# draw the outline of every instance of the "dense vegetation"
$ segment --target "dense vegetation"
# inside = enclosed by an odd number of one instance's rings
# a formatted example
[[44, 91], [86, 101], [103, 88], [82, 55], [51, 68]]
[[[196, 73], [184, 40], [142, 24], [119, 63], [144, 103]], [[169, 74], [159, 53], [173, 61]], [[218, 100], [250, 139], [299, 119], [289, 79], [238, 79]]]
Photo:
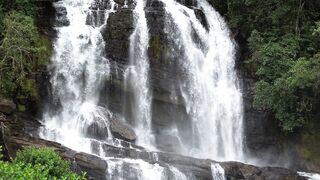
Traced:
[[22, 151], [18, 152], [16, 158], [11, 162], [5, 162], [1, 160], [1, 152], [0, 155], [0, 180], [21, 179], [39, 179], [43, 180], [48, 179], [83, 180], [85, 179], [85, 174], [82, 174], [81, 176], [74, 173], [70, 170], [70, 166], [69, 162], [61, 159], [61, 157], [52, 150], [48, 148], [39, 149], [33, 148], [27, 148]]
[[34, 23], [37, 10], [37, 7], [35, 1], [29, 0], [2, 0], [0, 3], [0, 49], [0, 96], [13, 99], [17, 102], [18, 101], [22, 102], [25, 100], [36, 100], [37, 96], [37, 89], [35, 83], [34, 73], [48, 60], [50, 53], [50, 43], [38, 33], [38, 30]]
[[211, 0], [212, 4], [227, 18], [232, 31], [239, 39], [243, 39], [240, 45], [244, 48], [242, 54], [247, 69], [252, 72], [257, 80], [254, 104], [257, 108], [269, 109], [274, 112], [276, 119], [279, 120], [279, 124], [285, 132], [292, 132], [305, 127], [309, 124], [318, 123], [320, 106], [320, 1], [300, 0], [289, 0], [285, 1], [273, 0]]
[[[210, 0], [213, 5], [227, 18], [233, 33], [244, 39], [243, 52], [247, 67], [252, 71], [257, 81], [256, 86], [255, 107], [272, 110], [284, 131], [290, 132], [303, 127], [312, 121], [317, 121], [317, 113], [320, 109], [320, 64], [320, 1], [300, 0], [289, 0], [285, 1], [271, 0]], [[34, 74], [48, 59], [50, 54], [50, 43], [39, 34], [34, 22], [37, 12], [36, 0], [1, 0], [0, 6], [0, 96], [11, 98], [22, 103], [24, 99], [35, 100], [37, 96]]]

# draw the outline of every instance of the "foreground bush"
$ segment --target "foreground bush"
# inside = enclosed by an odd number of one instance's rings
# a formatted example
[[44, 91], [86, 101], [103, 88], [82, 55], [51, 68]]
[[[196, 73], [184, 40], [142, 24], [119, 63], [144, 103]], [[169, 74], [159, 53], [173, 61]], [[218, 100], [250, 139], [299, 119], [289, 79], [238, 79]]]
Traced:
[[52, 179], [81, 180], [85, 179], [85, 175], [84, 172], [81, 176], [71, 171], [69, 162], [64, 160], [57, 154], [51, 149], [47, 148], [38, 149], [36, 148], [29, 148], [18, 152], [16, 158], [11, 162], [4, 162], [0, 160], [0, 180], [30, 179], [33, 180], [33, 179], [38, 180]]

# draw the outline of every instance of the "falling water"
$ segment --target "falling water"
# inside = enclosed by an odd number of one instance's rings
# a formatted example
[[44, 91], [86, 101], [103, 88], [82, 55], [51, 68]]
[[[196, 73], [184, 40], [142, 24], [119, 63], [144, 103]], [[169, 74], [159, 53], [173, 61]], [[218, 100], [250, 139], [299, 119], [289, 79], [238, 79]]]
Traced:
[[[164, 3], [166, 22], [164, 30], [169, 40], [173, 42], [173, 51], [180, 55], [178, 59], [182, 74], [176, 86], [183, 98], [187, 112], [191, 120], [194, 139], [185, 139], [179, 136], [179, 127], [167, 131], [177, 136], [184, 148], [183, 153], [193, 156], [204, 158], [212, 158], [218, 160], [242, 160], [242, 99], [238, 84], [234, 65], [235, 53], [234, 44], [230, 38], [229, 30], [221, 17], [205, 0], [197, 0], [198, 8], [202, 10], [206, 19], [207, 27], [197, 17], [194, 10], [172, 0], [159, 0]], [[102, 141], [88, 136], [88, 128], [93, 125], [100, 128], [109, 127], [109, 120], [114, 115], [107, 108], [98, 106], [100, 91], [109, 75], [109, 63], [104, 54], [105, 44], [100, 31], [106, 26], [109, 14], [115, 12], [117, 5], [114, 1], [88, 0], [63, 0], [55, 3], [55, 6], [61, 6], [66, 8], [69, 25], [57, 28], [58, 37], [54, 45], [54, 54], [52, 58], [52, 74], [51, 81], [55, 107], [44, 113], [44, 127], [40, 133], [41, 137], [59, 142], [73, 149], [103, 156], [101, 148], [97, 153], [92, 150], [92, 142], [114, 144], [112, 135], [108, 129]], [[125, 84], [133, 94], [133, 119], [139, 145], [150, 148], [155, 147], [151, 123], [151, 105], [152, 95], [149, 83], [149, 60], [147, 54], [149, 43], [149, 35], [146, 17], [144, 10], [145, 0], [137, 0], [134, 12], [134, 30], [129, 39], [130, 43], [129, 54], [130, 63], [125, 71]], [[165, 165], [151, 164], [142, 160], [122, 159], [105, 159], [108, 163], [108, 170], [107, 174], [109, 179], [128, 179], [128, 174], [122, 174], [127, 167], [130, 173], [135, 172], [133, 179], [152, 179], [157, 176], [161, 179], [170, 179], [182, 180], [190, 178], [176, 168]], [[224, 177], [223, 169], [214, 163], [211, 167], [213, 178], [219, 180]], [[107, 10], [101, 10], [99, 5], [106, 3]], [[174, 176], [168, 176], [169, 171]]]
[[134, 114], [133, 117], [135, 125], [135, 129], [137, 134], [138, 139], [138, 144], [149, 148], [154, 149], [154, 138], [152, 133], [151, 122], [151, 95], [149, 89], [148, 75], [149, 71], [149, 64], [147, 55], [147, 51], [149, 40], [149, 36], [148, 32], [147, 23], [144, 10], [145, 4], [145, 0], [136, 0], [136, 6], [133, 13], [134, 15], [134, 20], [135, 28], [133, 32], [130, 37], [130, 51], [129, 56], [130, 60], [130, 64], [125, 74], [126, 78], [126, 82], [132, 90], [133, 94], [133, 104], [132, 106]]
[[[130, 159], [122, 158], [120, 159], [112, 158], [107, 159], [108, 165], [107, 175], [107, 179], [114, 180], [152, 180], [192, 180], [197, 178], [194, 176], [188, 176], [183, 173], [177, 168], [173, 166], [166, 164], [161, 165], [156, 163], [152, 164], [142, 160]], [[213, 180], [223, 180], [225, 179], [216, 179], [215, 176]], [[217, 178], [221, 176], [216, 176]], [[224, 170], [222, 169], [221, 173]]]
[[108, 5], [109, 9], [105, 11], [99, 10], [99, 3], [97, 9], [92, 9], [94, 0], [65, 0], [55, 3], [55, 7], [62, 7], [66, 8], [69, 25], [57, 28], [58, 33], [58, 37], [54, 45], [54, 54], [52, 58], [52, 75], [51, 80], [54, 103], [60, 105], [60, 109], [53, 113], [49, 111], [44, 114], [45, 128], [41, 130], [40, 135], [48, 139], [57, 141], [76, 150], [91, 152], [90, 143], [90, 139], [86, 138], [86, 132], [88, 127], [94, 123], [100, 126], [104, 126], [108, 127], [108, 119], [111, 113], [106, 109], [97, 106], [99, 99], [99, 91], [109, 74], [109, 65], [108, 61], [104, 56], [104, 48], [105, 44], [100, 31], [105, 27], [109, 14], [115, 9], [115, 3], [111, 0]]
[[309, 180], [320, 180], [320, 174], [314, 173], [299, 172], [298, 173], [299, 175], [305, 177]]
[[151, 179], [156, 180], [162, 180], [164, 168], [160, 166], [157, 164], [151, 164], [142, 160], [124, 159], [108, 159], [108, 171], [107, 173], [108, 179], [113, 180], [137, 180], [135, 179], [143, 180], [147, 180]]
[[212, 176], [213, 180], [226, 180], [225, 175], [224, 169], [218, 164], [214, 163], [216, 164], [211, 164], [211, 168]]
[[195, 11], [180, 4], [173, 0], [161, 0], [165, 4], [166, 16], [167, 17], [165, 31], [175, 46], [174, 51], [178, 51], [180, 55], [179, 61], [187, 78], [181, 78], [180, 87], [181, 93], [184, 99], [187, 111], [192, 120], [192, 131], [193, 137], [198, 137], [192, 143], [186, 142], [186, 154], [198, 157], [207, 158], [211, 158], [219, 160], [240, 160], [242, 157], [242, 141], [243, 137], [242, 132], [242, 99], [235, 70], [235, 46], [233, 42], [230, 38], [230, 33], [225, 23], [219, 14], [204, 0], [197, 1], [199, 7], [203, 12], [206, 18], [208, 31], [196, 16]]

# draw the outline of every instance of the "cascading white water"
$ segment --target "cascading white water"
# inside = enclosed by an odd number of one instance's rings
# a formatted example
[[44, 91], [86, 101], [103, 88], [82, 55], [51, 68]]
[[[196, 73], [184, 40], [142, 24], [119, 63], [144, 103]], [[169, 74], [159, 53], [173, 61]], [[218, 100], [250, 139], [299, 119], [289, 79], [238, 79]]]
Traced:
[[[158, 164], [152, 164], [142, 160], [131, 159], [121, 158], [123, 159], [109, 158], [108, 157], [107, 162], [108, 162], [107, 179], [114, 180], [137, 180], [135, 179], [144, 180], [192, 180], [196, 177], [188, 177], [177, 168], [173, 166], [168, 165], [162, 166]], [[225, 180], [223, 179], [213, 179], [216, 180]]]
[[[167, 17], [165, 30], [171, 40], [175, 43], [176, 49], [181, 54], [179, 61], [187, 78], [182, 79], [180, 85], [181, 93], [184, 99], [187, 111], [192, 120], [193, 135], [198, 137], [196, 141], [185, 148], [186, 154], [204, 158], [212, 158], [218, 160], [241, 160], [243, 155], [242, 114], [242, 98], [235, 70], [235, 46], [230, 37], [229, 31], [225, 23], [219, 14], [204, 0], [197, 1], [199, 7], [205, 15], [208, 26], [208, 31], [197, 18], [194, 10], [188, 8], [173, 0], [160, 0], [165, 4], [166, 16]], [[190, 146], [193, 150], [189, 151]]]
[[[185, 174], [180, 171], [175, 167], [171, 166], [169, 166], [170, 171], [174, 174], [174, 177], [172, 177], [172, 180], [188, 180], [188, 178]], [[194, 178], [189, 178], [189, 180], [193, 179]]]
[[226, 180], [225, 175], [224, 169], [218, 164], [214, 163], [216, 164], [211, 164], [211, 168], [212, 176], [213, 180]]
[[137, 179], [142, 180], [147, 180], [151, 179], [156, 180], [162, 180], [164, 168], [160, 166], [157, 164], [151, 164], [142, 160], [124, 159], [108, 159], [108, 179], [113, 180], [133, 180]]
[[320, 174], [312, 173], [302, 172], [298, 172], [299, 175], [305, 177], [309, 180], [320, 180]]
[[138, 144], [151, 149], [155, 149], [154, 141], [154, 137], [152, 133], [151, 120], [151, 96], [149, 88], [149, 65], [147, 53], [148, 46], [149, 40], [149, 34], [144, 10], [145, 4], [145, 0], [136, 0], [136, 6], [133, 13], [134, 19], [135, 28], [133, 32], [130, 37], [130, 50], [129, 54], [130, 64], [126, 71], [125, 75], [126, 83], [132, 89], [130, 89], [133, 93], [133, 105], [130, 107], [134, 110], [133, 118], [135, 125], [135, 130], [138, 138], [137, 141]]
[[[185, 102], [188, 114], [192, 119], [193, 135], [198, 137], [199, 143], [186, 144], [184, 151], [187, 155], [220, 160], [238, 160], [242, 158], [242, 101], [234, 66], [235, 47], [229, 36], [229, 32], [223, 20], [215, 10], [204, 0], [197, 0], [198, 5], [207, 19], [208, 29], [204, 27], [193, 10], [172, 0], [161, 0], [165, 5], [166, 21], [165, 32], [174, 43], [181, 55], [178, 60], [185, 76], [178, 85]], [[109, 62], [104, 56], [105, 43], [101, 34], [101, 29], [105, 27], [110, 13], [114, 12], [117, 6], [112, 0], [108, 2], [109, 10], [92, 9], [92, 4], [103, 1], [91, 0], [66, 0], [55, 3], [55, 5], [65, 7], [70, 25], [58, 28], [58, 37], [54, 45], [55, 54], [52, 58], [52, 66], [53, 72], [51, 81], [53, 89], [53, 95], [60, 106], [58, 111], [53, 113], [47, 111], [44, 115], [45, 128], [41, 130], [40, 135], [45, 138], [59, 142], [73, 149], [103, 156], [101, 148], [98, 152], [93, 152], [91, 142], [102, 143], [98, 140], [89, 138], [86, 133], [89, 126], [95, 123], [98, 127], [109, 127], [109, 119], [113, 114], [106, 109], [98, 106], [100, 89], [109, 74]], [[133, 118], [139, 145], [153, 149], [156, 147], [151, 124], [151, 102], [152, 96], [149, 84], [149, 60], [147, 54], [149, 43], [149, 34], [144, 9], [146, 1], [142, 0], [137, 0], [134, 12], [134, 30], [130, 37], [130, 44], [129, 53], [130, 63], [125, 73], [126, 85], [133, 94]], [[171, 177], [177, 180], [191, 179], [176, 168], [169, 166], [165, 168], [139, 160], [132, 160], [124, 159], [115, 161], [107, 158], [110, 179], [128, 178], [119, 172], [126, 168], [125, 162], [131, 164], [130, 168], [136, 171], [138, 179], [153, 179], [155, 173], [164, 179]], [[213, 164], [212, 169], [214, 176], [220, 177], [223, 169]], [[168, 130], [169, 134], [176, 135], [181, 143], [186, 143], [179, 135], [178, 128]], [[112, 135], [108, 129], [107, 139], [101, 140], [113, 144]], [[163, 175], [170, 170], [173, 176]]]
[[103, 53], [105, 44], [100, 31], [105, 27], [109, 14], [114, 11], [115, 4], [112, 0], [109, 3], [110, 10], [103, 11], [90, 9], [95, 0], [65, 0], [55, 3], [55, 6], [65, 7], [70, 25], [57, 28], [58, 33], [58, 37], [54, 45], [54, 54], [52, 58], [52, 66], [53, 72], [51, 80], [54, 96], [56, 103], [60, 103], [61, 107], [59, 111], [52, 114], [48, 112], [44, 114], [45, 128], [41, 130], [40, 135], [48, 139], [57, 141], [76, 150], [91, 152], [90, 143], [90, 139], [86, 139], [85, 132], [89, 125], [95, 122], [100, 126], [105, 126], [108, 122], [109, 111], [97, 106], [99, 99], [99, 91], [105, 80], [109, 74], [109, 64]]

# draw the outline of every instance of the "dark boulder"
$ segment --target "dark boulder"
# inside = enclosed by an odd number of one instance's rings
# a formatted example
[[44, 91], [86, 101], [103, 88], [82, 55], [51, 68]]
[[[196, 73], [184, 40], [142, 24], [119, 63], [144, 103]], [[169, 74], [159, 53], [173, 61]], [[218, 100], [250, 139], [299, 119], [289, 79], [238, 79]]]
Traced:
[[56, 16], [54, 26], [57, 27], [68, 26], [70, 23], [68, 18], [67, 17], [67, 12], [66, 8], [60, 5], [56, 5], [55, 9], [56, 11]]
[[87, 137], [92, 138], [99, 140], [104, 140], [108, 138], [108, 129], [107, 125], [99, 123], [100, 122], [94, 122], [88, 126], [86, 132]]
[[129, 38], [134, 28], [133, 23], [133, 18], [132, 9], [124, 8], [120, 8], [115, 12], [110, 14], [108, 19], [107, 22], [107, 26], [103, 32], [102, 33], [104, 39], [106, 43], [106, 56], [111, 62], [116, 62], [120, 67], [128, 64], [129, 44]]
[[133, 142], [137, 139], [136, 135], [134, 131], [128, 124], [123, 121], [118, 117], [115, 116], [108, 113], [104, 113], [104, 117], [103, 118], [99, 117], [101, 116], [95, 117], [94, 122], [93, 122], [89, 125], [88, 126], [86, 130], [86, 135], [91, 138], [93, 138], [99, 140], [105, 140], [108, 138], [109, 132], [116, 138], [119, 139], [126, 141]]
[[114, 137], [125, 140], [130, 142], [134, 142], [135, 141], [137, 137], [134, 131], [129, 125], [125, 123], [120, 121], [119, 119], [115, 118], [111, 118], [110, 123], [110, 129]]

